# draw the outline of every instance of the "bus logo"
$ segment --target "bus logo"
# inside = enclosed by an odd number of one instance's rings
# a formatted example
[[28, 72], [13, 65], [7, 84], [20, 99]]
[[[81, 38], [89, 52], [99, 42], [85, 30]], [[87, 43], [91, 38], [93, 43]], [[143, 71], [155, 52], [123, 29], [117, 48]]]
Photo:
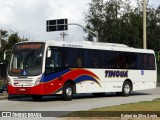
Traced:
[[27, 75], [27, 71], [26, 70], [22, 70], [22, 73], [25, 77]]
[[121, 78], [128, 77], [128, 71], [124, 71], [114, 70], [106, 70], [105, 73], [105, 77], [109, 77], [110, 78], [115, 77], [119, 78], [117, 77], [123, 77]]

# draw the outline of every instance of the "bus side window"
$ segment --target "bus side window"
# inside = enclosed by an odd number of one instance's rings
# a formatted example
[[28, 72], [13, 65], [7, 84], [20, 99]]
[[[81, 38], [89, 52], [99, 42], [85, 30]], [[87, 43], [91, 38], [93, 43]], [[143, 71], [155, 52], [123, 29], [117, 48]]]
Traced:
[[49, 48], [47, 49], [50, 51], [47, 51], [46, 62], [46, 66], [47, 68], [52, 67], [54, 67], [54, 60], [53, 53], [53, 49]]
[[80, 50], [76, 49], [77, 53], [77, 64], [78, 66], [77, 67], [81, 68], [83, 65], [83, 61], [82, 60], [83, 56], [82, 52], [83, 54], [82, 50], [78, 49]]
[[61, 50], [57, 48], [53, 48], [55, 47], [51, 48], [50, 47], [50, 52], [51, 52], [49, 56], [47, 54], [46, 59], [46, 74], [50, 74], [51, 73], [60, 71], [62, 66], [62, 59]]
[[143, 56], [144, 68], [144, 69], [148, 69], [148, 63], [149, 65], [148, 61], [148, 57], [147, 54], [144, 54]]
[[84, 55], [83, 60], [84, 58], [83, 62], [84, 60], [84, 67], [86, 68], [91, 67], [90, 63], [91, 64], [90, 58], [91, 56], [89, 50], [84, 50]]
[[114, 69], [115, 69], [116, 65], [115, 67], [116, 62], [115, 57], [115, 52], [113, 51], [109, 51], [105, 54], [107, 54], [107, 62], [106, 60], [107, 64], [107, 68]]
[[57, 67], [62, 67], [61, 63], [62, 65], [61, 60], [61, 52], [59, 51], [54, 51], [53, 54], [54, 65], [55, 64], [54, 66]]
[[97, 51], [93, 51], [92, 54], [92, 60], [93, 64], [92, 62], [94, 68], [96, 68], [100, 67], [99, 62], [100, 57], [99, 54], [101, 52]]
[[148, 54], [144, 54], [143, 58], [144, 56], [144, 69], [149, 70], [155, 70], [155, 62], [154, 55]]
[[137, 53], [137, 62], [136, 63], [137, 69], [141, 70], [144, 69], [143, 64], [143, 54], [139, 53]]
[[126, 57], [124, 53], [122, 52], [118, 53], [117, 53], [115, 58], [116, 64], [116, 68], [123, 69], [127, 68], [126, 67]]
[[78, 67], [82, 67], [82, 59], [80, 58], [77, 59]]
[[108, 65], [107, 56], [108, 58], [107, 53], [108, 52], [102, 51], [100, 53], [100, 61], [99, 59], [100, 64], [100, 68], [108, 68], [107, 65]]
[[149, 69], [151, 70], [155, 70], [155, 62], [154, 55], [149, 55]]

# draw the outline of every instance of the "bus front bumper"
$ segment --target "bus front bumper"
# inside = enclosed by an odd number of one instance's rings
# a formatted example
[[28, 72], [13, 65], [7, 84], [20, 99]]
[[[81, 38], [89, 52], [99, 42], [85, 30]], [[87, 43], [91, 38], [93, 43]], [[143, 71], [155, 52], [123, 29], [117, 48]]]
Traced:
[[10, 85], [8, 85], [8, 94], [13, 95], [44, 95], [48, 94], [48, 95], [50, 94], [45, 92], [43, 87], [41, 86], [27, 87], [14, 87]]

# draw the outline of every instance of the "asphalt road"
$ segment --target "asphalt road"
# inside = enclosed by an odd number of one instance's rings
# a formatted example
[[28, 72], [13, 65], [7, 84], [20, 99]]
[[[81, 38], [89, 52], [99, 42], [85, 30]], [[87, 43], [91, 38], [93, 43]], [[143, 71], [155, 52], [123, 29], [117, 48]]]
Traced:
[[[117, 96], [113, 93], [107, 93], [105, 96], [101, 97], [93, 97], [92, 94], [83, 94], [75, 95], [72, 101], [62, 101], [60, 97], [54, 96], [44, 97], [42, 101], [38, 102], [37, 101], [33, 101], [31, 97], [24, 98], [20, 98], [7, 100], [0, 100], [0, 111], [67, 111], [69, 112], [59, 112], [60, 114], [60, 115], [65, 114], [72, 111], [85, 110], [89, 110], [89, 109], [102, 107], [118, 105], [128, 103], [130, 103], [142, 101], [148, 101], [152, 100], [156, 98], [160, 98], [160, 87], [158, 87], [155, 89], [145, 90], [141, 91], [133, 92], [131, 96], [127, 97]], [[56, 112], [57, 116], [59, 116], [58, 115]]]

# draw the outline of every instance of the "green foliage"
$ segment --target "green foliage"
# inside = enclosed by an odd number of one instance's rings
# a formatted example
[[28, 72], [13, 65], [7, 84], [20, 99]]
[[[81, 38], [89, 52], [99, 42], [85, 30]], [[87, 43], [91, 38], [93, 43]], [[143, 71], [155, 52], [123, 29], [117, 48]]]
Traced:
[[4, 81], [5, 80], [0, 79], [0, 88], [5, 84]]
[[[150, 115], [150, 117], [152, 120], [152, 118], [160, 115], [159, 110], [160, 112], [160, 98], [156, 98], [158, 99], [155, 99], [151, 101], [144, 101], [135, 103], [123, 104], [114, 106], [110, 106], [101, 108], [97, 108], [86, 111], [78, 111], [70, 113], [69, 114], [64, 116], [65, 117], [82, 117], [80, 118], [86, 117], [90, 117], [94, 118], [101, 117], [106, 117], [110, 119], [110, 117], [120, 117], [122, 114], [127, 115], [135, 115], [139, 116], [140, 119], [138, 119], [139, 120], [143, 120], [143, 118], [146, 119], [146, 117], [142, 117], [141, 115], [143, 114], [144, 115]], [[133, 118], [133, 117], [130, 117], [131, 119], [136, 120], [138, 120], [134, 118], [139, 118], [137, 117]], [[129, 116], [127, 119], [123, 119], [125, 120], [129, 120]], [[147, 117], [149, 118], [149, 116]], [[147, 119], [149, 120], [150, 120], [150, 119]]]
[[[6, 50], [11, 50], [15, 43], [17, 43], [23, 41], [28, 41], [28, 39], [26, 38], [20, 38], [17, 32], [10, 31], [12, 32], [9, 33], [8, 31], [0, 29], [0, 44], [1, 42], [0, 51], [0, 63], [3, 62], [3, 57], [5, 49]], [[7, 58], [6, 56], [7, 60], [9, 60], [10, 56], [10, 55], [11, 54], [7, 53]]]
[[[133, 8], [130, 1], [126, 2], [127, 1], [118, 0], [120, 1], [114, 0], [109, 0], [104, 2], [103, 0], [92, 0], [90, 4], [89, 5], [89, 10], [85, 17], [87, 25], [86, 26], [87, 28], [92, 30], [94, 31], [98, 31], [99, 35], [99, 42], [105, 42], [118, 43], [127, 44], [128, 46], [142, 48], [143, 43], [143, 12], [141, 12], [137, 11], [141, 8]], [[160, 33], [159, 35], [160, 29], [160, 5], [157, 9], [151, 8], [147, 6], [148, 11], [147, 12], [147, 48], [156, 50], [156, 51], [160, 50]], [[87, 40], [92, 41], [93, 41], [94, 34], [88, 33], [88, 35]]]

